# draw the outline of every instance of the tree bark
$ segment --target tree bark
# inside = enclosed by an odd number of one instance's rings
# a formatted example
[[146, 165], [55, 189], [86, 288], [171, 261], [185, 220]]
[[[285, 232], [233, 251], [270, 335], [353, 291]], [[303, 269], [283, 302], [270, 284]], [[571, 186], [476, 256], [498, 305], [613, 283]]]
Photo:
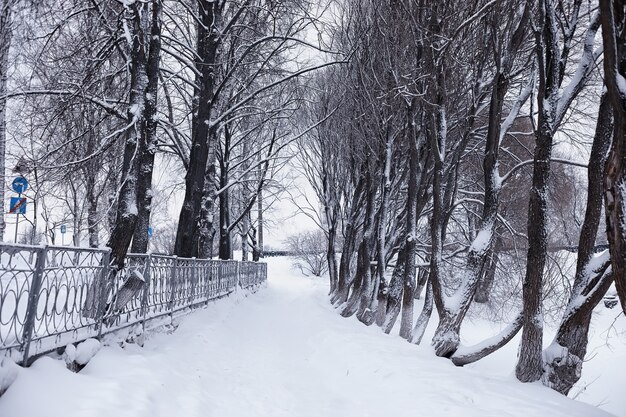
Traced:
[[577, 264], [574, 282], [566, 310], [552, 345], [545, 351], [543, 357], [547, 359], [544, 368], [543, 383], [566, 396], [580, 377], [587, 349], [589, 329], [593, 310], [601, 300], [612, 282], [612, 275], [606, 272], [608, 261], [597, 271], [591, 271], [590, 264], [594, 256], [595, 244], [602, 211], [603, 197], [603, 176], [612, 135], [612, 120], [609, 101], [603, 93], [600, 104], [596, 129], [588, 166], [588, 188], [586, 213], [579, 237]]
[[153, 193], [152, 183], [155, 155], [158, 145], [157, 128], [158, 124], [157, 107], [157, 99], [159, 80], [159, 73], [161, 54], [161, 26], [162, 0], [153, 0], [149, 40], [149, 50], [146, 65], [147, 84], [145, 94], [144, 118], [145, 124], [145, 147], [140, 155], [139, 169], [137, 176], [137, 202], [138, 216], [133, 236], [132, 253], [147, 253], [149, 244], [149, 232]]
[[[198, 0], [197, 45], [197, 51], [195, 65], [200, 74], [197, 78], [198, 89], [197, 94], [198, 109], [194, 119], [194, 127], [188, 168], [185, 180], [185, 194], [179, 219], [175, 247], [176, 255], [184, 257], [198, 256], [200, 247], [198, 234], [205, 182], [207, 167], [211, 167], [215, 156], [216, 145], [209, 143], [217, 138], [210, 133], [213, 128], [211, 124], [212, 103], [214, 95], [215, 72], [215, 66], [219, 42], [219, 32], [216, 27], [221, 5], [221, 1], [207, 0]], [[208, 201], [204, 204], [214, 204]]]
[[126, 6], [125, 22], [130, 32], [131, 40], [130, 64], [131, 68], [130, 97], [127, 114], [128, 120], [132, 122], [127, 131], [122, 164], [122, 179], [117, 208], [115, 225], [111, 233], [107, 246], [111, 247], [111, 263], [114, 271], [123, 268], [125, 257], [132, 239], [138, 216], [137, 201], [137, 183], [139, 172], [139, 159], [135, 155], [141, 155], [146, 147], [144, 109], [147, 84], [147, 59], [145, 42], [146, 38], [142, 20], [142, 15], [146, 12], [147, 4], [141, 3], [133, 3]]
[[411, 336], [413, 321], [413, 316], [414, 294], [416, 286], [416, 259], [417, 237], [417, 222], [418, 218], [417, 207], [418, 194], [419, 160], [419, 148], [422, 142], [422, 134], [417, 132], [417, 127], [413, 119], [408, 145], [409, 153], [409, 169], [407, 207], [406, 226], [407, 234], [405, 244], [406, 255], [403, 276], [402, 314], [401, 318], [400, 336], [408, 340]]
[[543, 371], [542, 353], [543, 331], [542, 298], [543, 276], [546, 259], [547, 239], [547, 189], [550, 172], [550, 162], [552, 155], [555, 115], [558, 102], [558, 91], [560, 84], [560, 69], [558, 35], [554, 32], [557, 24], [553, 0], [542, 0], [539, 11], [542, 30], [536, 34], [536, 52], [539, 70], [538, 107], [538, 119], [535, 134], [536, 143], [533, 162], [533, 176], [530, 192], [527, 225], [528, 247], [525, 279], [523, 283], [523, 323], [522, 338], [516, 370], [516, 377], [523, 382], [533, 382], [540, 379]]
[[623, 0], [600, 0], [600, 6], [602, 33], [604, 48], [604, 71], [608, 97], [613, 109], [613, 140], [606, 167], [604, 181], [604, 201], [608, 240], [615, 287], [619, 297], [622, 309], [626, 314], [626, 178], [626, 92], [623, 87], [623, 78], [626, 74], [626, 33], [623, 28], [626, 23], [624, 8], [625, 4]]

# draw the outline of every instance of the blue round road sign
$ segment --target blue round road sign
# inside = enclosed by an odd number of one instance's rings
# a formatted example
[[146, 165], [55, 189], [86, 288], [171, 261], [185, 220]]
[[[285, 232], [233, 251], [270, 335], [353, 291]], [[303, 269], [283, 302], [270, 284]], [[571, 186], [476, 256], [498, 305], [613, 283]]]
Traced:
[[14, 179], [12, 183], [12, 188], [16, 193], [21, 194], [25, 192], [28, 188], [29, 184], [26, 178], [22, 176], [19, 176]]

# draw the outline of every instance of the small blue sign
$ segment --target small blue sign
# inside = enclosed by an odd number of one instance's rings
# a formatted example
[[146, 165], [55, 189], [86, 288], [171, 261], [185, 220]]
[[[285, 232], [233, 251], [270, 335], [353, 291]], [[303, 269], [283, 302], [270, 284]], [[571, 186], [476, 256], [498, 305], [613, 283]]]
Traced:
[[28, 188], [29, 184], [26, 178], [22, 176], [19, 176], [14, 179], [12, 183], [12, 188], [16, 193], [21, 194], [25, 192]]
[[150, 227], [148, 229], [148, 237], [152, 237], [153, 235], [153, 229], [154, 228]]
[[10, 206], [9, 213], [12, 214], [26, 214], [27, 200], [25, 197], [11, 197], [10, 200]]
[[62, 225], [61, 224], [60, 229], [61, 234], [65, 234], [67, 230], [67, 226], [66, 225]]

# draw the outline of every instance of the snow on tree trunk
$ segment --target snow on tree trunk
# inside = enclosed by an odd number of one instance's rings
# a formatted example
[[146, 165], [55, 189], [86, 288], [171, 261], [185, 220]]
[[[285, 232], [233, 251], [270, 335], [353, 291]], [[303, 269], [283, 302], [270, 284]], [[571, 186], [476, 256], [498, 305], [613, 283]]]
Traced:
[[413, 322], [413, 315], [414, 295], [416, 284], [416, 259], [417, 237], [417, 222], [418, 218], [417, 209], [418, 191], [420, 171], [419, 162], [419, 151], [424, 142], [424, 137], [413, 120], [411, 132], [408, 136], [409, 160], [409, 171], [407, 205], [406, 228], [407, 233], [404, 250], [406, 251], [405, 264], [403, 272], [403, 278], [402, 313], [401, 317], [400, 336], [406, 339], [411, 337]]
[[124, 24], [129, 35], [130, 50], [129, 65], [131, 74], [130, 89], [130, 97], [127, 115], [130, 124], [127, 129], [122, 166], [122, 178], [117, 207], [116, 220], [107, 245], [111, 248], [111, 263], [114, 268], [119, 269], [123, 267], [125, 257], [131, 242], [135, 228], [138, 214], [137, 199], [137, 183], [139, 172], [139, 157], [144, 151], [146, 146], [145, 137], [145, 98], [148, 81], [147, 76], [147, 61], [145, 39], [145, 21], [148, 5], [143, 3], [126, 4]]
[[404, 271], [406, 263], [407, 253], [407, 242], [405, 241], [399, 251], [396, 260], [396, 264], [388, 287], [385, 319], [381, 329], [386, 333], [389, 334], [393, 328], [400, 313], [401, 307], [403, 288]]
[[423, 308], [411, 333], [410, 343], [420, 344], [421, 342], [429, 322], [433, 309], [433, 298], [432, 285], [430, 282], [430, 278], [428, 278], [427, 288]]
[[[535, 50], [537, 58], [538, 76], [537, 100], [538, 108], [535, 132], [536, 145], [533, 162], [533, 176], [529, 202], [527, 237], [529, 242], [526, 269], [526, 274], [523, 285], [523, 325], [522, 338], [516, 372], [517, 378], [523, 382], [531, 382], [539, 380], [543, 374], [542, 344], [543, 338], [542, 293], [544, 268], [546, 261], [547, 237], [547, 185], [550, 174], [550, 166], [554, 136], [572, 102], [584, 87], [594, 67], [597, 54], [594, 50], [594, 41], [600, 22], [597, 16], [591, 17], [582, 44], [582, 53], [575, 73], [566, 87], [562, 86], [571, 45], [579, 19], [580, 7], [581, 2], [576, 2], [569, 12], [569, 16], [558, 10], [554, 0], [542, 0], [537, 10], [538, 29], [535, 33]], [[565, 24], [569, 29], [564, 32], [558, 28]]]
[[626, 136], [626, 84], [625, 80], [626, 72], [626, 58], [624, 54], [626, 50], [626, 34], [623, 30], [626, 20], [622, 2], [613, 2], [609, 0], [600, 0], [600, 7], [604, 53], [604, 63], [605, 83], [609, 100], [613, 109], [613, 141], [607, 163], [604, 180], [604, 203], [611, 262], [616, 288], [622, 309], [626, 314]]
[[145, 97], [144, 117], [145, 125], [145, 147], [139, 155], [140, 159], [137, 180], [137, 194], [138, 216], [133, 236], [132, 253], [144, 253], [148, 252], [150, 219], [151, 215], [153, 194], [152, 187], [152, 179], [154, 167], [155, 154], [157, 150], [158, 141], [157, 132], [158, 121], [157, 108], [157, 96], [159, 80], [159, 71], [161, 55], [161, 22], [162, 4], [161, 0], [152, 0], [152, 14], [148, 44], [149, 48], [146, 66], [147, 83]]
[[609, 255], [605, 253], [594, 257], [595, 244], [602, 211], [602, 196], [603, 192], [602, 181], [608, 152], [611, 143], [612, 129], [610, 106], [607, 95], [603, 93], [600, 104], [596, 129], [588, 166], [588, 183], [587, 204], [584, 222], [581, 229], [578, 247], [577, 263], [573, 286], [565, 312], [553, 342], [543, 353], [544, 363], [542, 380], [544, 384], [566, 395], [580, 378], [587, 348], [589, 327], [593, 310], [606, 292], [612, 281], [612, 275], [606, 271], [609, 265]]
[[353, 259], [354, 249], [356, 245], [357, 233], [356, 224], [360, 216], [362, 209], [360, 205], [363, 197], [365, 182], [362, 176], [356, 185], [349, 210], [349, 216], [345, 225], [344, 238], [339, 268], [338, 282], [336, 290], [331, 296], [331, 302], [334, 306], [342, 304], [348, 300], [349, 293], [353, 278], [351, 275], [351, 266]]
[[[213, 257], [213, 244], [215, 233], [214, 217], [215, 213], [215, 204], [217, 188], [216, 178], [217, 170], [215, 160], [215, 156], [217, 144], [217, 138], [213, 138], [210, 142], [209, 147], [209, 160], [206, 168], [202, 201], [199, 224], [197, 229], [194, 233], [193, 240], [198, 242], [198, 257], [202, 259], [209, 259]], [[209, 134], [214, 136], [216, 131], [212, 130]]]
[[[185, 179], [185, 193], [178, 224], [175, 247], [176, 255], [186, 257], [199, 256], [199, 238], [198, 231], [205, 187], [205, 176], [208, 168], [211, 167], [216, 148], [213, 142], [217, 139], [211, 132], [212, 101], [214, 96], [214, 85], [216, 73], [214, 66], [218, 55], [219, 35], [216, 25], [221, 7], [221, 1], [207, 0], [198, 0], [197, 45], [195, 60], [195, 66], [199, 73], [196, 80], [198, 87], [196, 92], [198, 107], [197, 112], [194, 116], [194, 125], [192, 131], [192, 140], [187, 173]], [[206, 206], [214, 203], [205, 201]], [[208, 215], [213, 216], [210, 210]]]

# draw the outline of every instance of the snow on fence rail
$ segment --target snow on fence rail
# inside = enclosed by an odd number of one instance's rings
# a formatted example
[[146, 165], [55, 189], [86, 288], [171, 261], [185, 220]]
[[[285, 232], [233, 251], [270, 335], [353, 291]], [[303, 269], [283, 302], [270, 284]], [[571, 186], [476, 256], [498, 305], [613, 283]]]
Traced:
[[265, 263], [180, 258], [151, 254], [128, 254], [125, 269], [116, 274], [109, 266], [110, 252], [106, 249], [95, 249], [49, 246], [31, 246], [0, 243], [0, 357], [9, 356], [18, 363], [27, 364], [31, 358], [89, 338], [99, 338], [107, 334], [136, 326], [145, 327], [147, 323], [156, 323], [161, 318], [168, 318], [231, 293], [238, 287], [249, 288], [264, 282], [268, 276]]

